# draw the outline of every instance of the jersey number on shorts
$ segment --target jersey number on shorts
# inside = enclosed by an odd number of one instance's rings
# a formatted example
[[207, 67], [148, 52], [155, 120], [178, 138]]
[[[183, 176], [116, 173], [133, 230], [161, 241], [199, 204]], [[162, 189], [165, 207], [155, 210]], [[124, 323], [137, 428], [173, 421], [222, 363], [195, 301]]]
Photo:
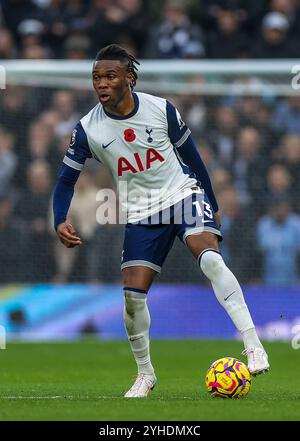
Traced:
[[[213, 219], [213, 214], [210, 206], [207, 202], [203, 201], [203, 207], [204, 215], [206, 215], [209, 219]], [[203, 217], [203, 214], [201, 206], [199, 201], [195, 201], [194, 203], [193, 201], [193, 205], [195, 205], [197, 213], [200, 216], [198, 217]]]

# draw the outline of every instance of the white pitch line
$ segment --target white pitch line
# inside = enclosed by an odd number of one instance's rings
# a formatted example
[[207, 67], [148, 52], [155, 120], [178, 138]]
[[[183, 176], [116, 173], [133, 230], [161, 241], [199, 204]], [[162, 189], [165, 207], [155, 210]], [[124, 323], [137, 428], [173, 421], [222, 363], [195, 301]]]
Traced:
[[[123, 398], [122, 394], [121, 396], [98, 396], [94, 397], [84, 396], [32, 396], [0, 396], [0, 401], [3, 400], [53, 400], [58, 399], [81, 400], [86, 400], [109, 399], [121, 399]], [[165, 401], [174, 400], [186, 400], [197, 401], [198, 399], [199, 398], [188, 397], [180, 396], [182, 397], [178, 397], [174, 396], [176, 397], [171, 397], [166, 399], [162, 397], [152, 397], [162, 401], [167, 400]]]
[[0, 401], [3, 400], [29, 400], [58, 399], [79, 399], [77, 400], [84, 399], [113, 399], [122, 398], [122, 396], [102, 396], [94, 397], [84, 396], [80, 397], [70, 396], [4, 396], [0, 397]]
[[[46, 396], [42, 397], [38, 396], [2, 396], [1, 398], [0, 396], [0, 400], [4, 400], [5, 399], [9, 400], [34, 399], [56, 399], [63, 398], [65, 397], [60, 396]], [[70, 397], [66, 397], [65, 398], [69, 398]]]

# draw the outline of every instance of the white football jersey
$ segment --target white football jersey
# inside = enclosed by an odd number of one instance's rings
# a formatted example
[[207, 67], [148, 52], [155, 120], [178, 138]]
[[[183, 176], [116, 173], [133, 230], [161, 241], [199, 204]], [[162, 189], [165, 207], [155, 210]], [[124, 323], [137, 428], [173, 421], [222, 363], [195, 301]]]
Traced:
[[143, 93], [133, 93], [136, 108], [129, 114], [124, 117], [109, 114], [99, 102], [91, 111], [80, 120], [73, 132], [70, 145], [63, 162], [74, 169], [81, 170], [87, 157], [93, 157], [104, 165], [111, 173], [117, 184], [122, 210], [127, 213], [127, 222], [136, 222], [167, 208], [192, 193], [192, 188], [197, 182], [195, 177], [181, 160], [177, 151], [190, 135], [190, 131], [183, 122], [178, 111], [166, 100], [162, 98]]

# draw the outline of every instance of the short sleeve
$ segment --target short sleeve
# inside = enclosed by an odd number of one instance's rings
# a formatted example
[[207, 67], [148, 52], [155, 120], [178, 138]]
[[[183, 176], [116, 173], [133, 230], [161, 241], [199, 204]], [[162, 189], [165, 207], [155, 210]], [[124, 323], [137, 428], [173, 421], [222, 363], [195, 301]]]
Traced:
[[168, 128], [168, 134], [171, 141], [173, 145], [177, 148], [181, 146], [187, 139], [191, 133], [190, 129], [186, 125], [182, 119], [180, 114], [178, 110], [168, 101], [166, 101], [166, 109]]
[[70, 142], [69, 147], [63, 160], [63, 163], [74, 169], [81, 171], [87, 158], [91, 158], [92, 156], [88, 143], [87, 137], [85, 132], [80, 122], [75, 126], [75, 127], [72, 133]]

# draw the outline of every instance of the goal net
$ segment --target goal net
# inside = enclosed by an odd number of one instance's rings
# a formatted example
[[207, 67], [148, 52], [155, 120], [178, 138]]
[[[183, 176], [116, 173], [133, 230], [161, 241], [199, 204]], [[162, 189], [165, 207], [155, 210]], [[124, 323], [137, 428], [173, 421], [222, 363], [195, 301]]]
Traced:
[[[99, 188], [115, 189], [111, 177], [103, 167], [94, 161], [88, 161], [77, 184], [69, 215], [85, 245], [79, 248], [66, 249], [58, 241], [54, 231], [51, 210], [51, 196], [64, 154], [69, 144], [71, 134], [76, 122], [98, 102], [91, 84], [92, 62], [36, 61], [11, 61], [3, 63], [2, 78], [6, 77], [6, 87], [0, 91], [0, 283], [9, 285], [1, 290], [2, 302], [19, 292], [14, 283], [60, 283], [61, 292], [52, 284], [26, 293], [26, 302], [19, 304], [16, 296], [13, 305], [6, 302], [1, 311], [9, 314], [8, 330], [16, 330], [26, 317], [31, 323], [43, 323], [43, 317], [51, 317], [55, 315], [61, 334], [67, 335], [68, 314], [61, 321], [55, 312], [69, 307], [70, 322], [74, 323], [73, 304], [82, 305], [80, 320], [76, 315], [77, 328], [89, 329], [88, 318], [97, 310], [100, 314], [95, 323], [105, 323], [116, 302], [120, 302], [120, 264], [124, 225], [100, 225], [97, 218]], [[177, 107], [190, 130], [211, 177], [222, 215], [222, 231], [224, 239], [220, 246], [224, 259], [242, 284], [277, 287], [297, 284], [299, 277], [298, 251], [299, 247], [300, 123], [299, 66], [292, 61], [171, 61], [145, 61], [141, 63], [136, 90], [165, 97]], [[180, 335], [189, 332], [188, 323], [200, 323], [203, 328], [197, 335], [207, 335], [212, 319], [209, 293], [200, 319], [198, 311], [193, 321], [198, 288], [183, 295], [195, 295], [192, 300], [179, 294], [181, 284], [207, 283], [187, 249], [177, 239], [156, 282], [178, 289], [174, 302], [173, 320]], [[102, 297], [77, 283], [113, 283], [109, 296], [109, 308], [103, 312]], [[255, 313], [271, 311], [273, 290], [264, 290], [264, 306], [254, 307]], [[188, 322], [176, 320], [175, 309], [180, 310]], [[222, 336], [226, 334], [226, 325], [215, 325]], [[164, 317], [157, 316], [162, 306], [156, 313], [156, 323], [165, 324]], [[77, 282], [70, 291], [65, 284]], [[285, 300], [289, 294], [294, 300], [293, 292], [285, 293]], [[109, 329], [109, 335], [114, 335], [113, 328]], [[170, 293], [166, 287], [166, 300]], [[276, 308], [273, 317], [279, 316]]]
[[[224, 259], [242, 283], [296, 283], [299, 275], [298, 248], [294, 234], [299, 225], [300, 147], [300, 123], [299, 68], [294, 61], [154, 61], [148, 60], [141, 63], [136, 90], [168, 98], [180, 111], [192, 134], [210, 174], [222, 214], [222, 231], [224, 238], [221, 248]], [[52, 228], [51, 207], [51, 195], [64, 153], [67, 149], [74, 124], [97, 103], [91, 82], [92, 63], [88, 61], [10, 61], [3, 64], [2, 79], [6, 86], [0, 92], [0, 178], [2, 223], [0, 261], [2, 269], [0, 283], [23, 282], [119, 282], [123, 229], [122, 225], [100, 225], [97, 221], [97, 193], [100, 188], [114, 188], [114, 184], [105, 169], [92, 161], [88, 162], [77, 185], [70, 212], [71, 219], [86, 245], [80, 249], [66, 250], [57, 240]], [[159, 281], [171, 283], [198, 283], [201, 276], [193, 258], [178, 240], [169, 255]], [[281, 230], [274, 227], [290, 220], [295, 228], [287, 227], [286, 239], [282, 241]]]

